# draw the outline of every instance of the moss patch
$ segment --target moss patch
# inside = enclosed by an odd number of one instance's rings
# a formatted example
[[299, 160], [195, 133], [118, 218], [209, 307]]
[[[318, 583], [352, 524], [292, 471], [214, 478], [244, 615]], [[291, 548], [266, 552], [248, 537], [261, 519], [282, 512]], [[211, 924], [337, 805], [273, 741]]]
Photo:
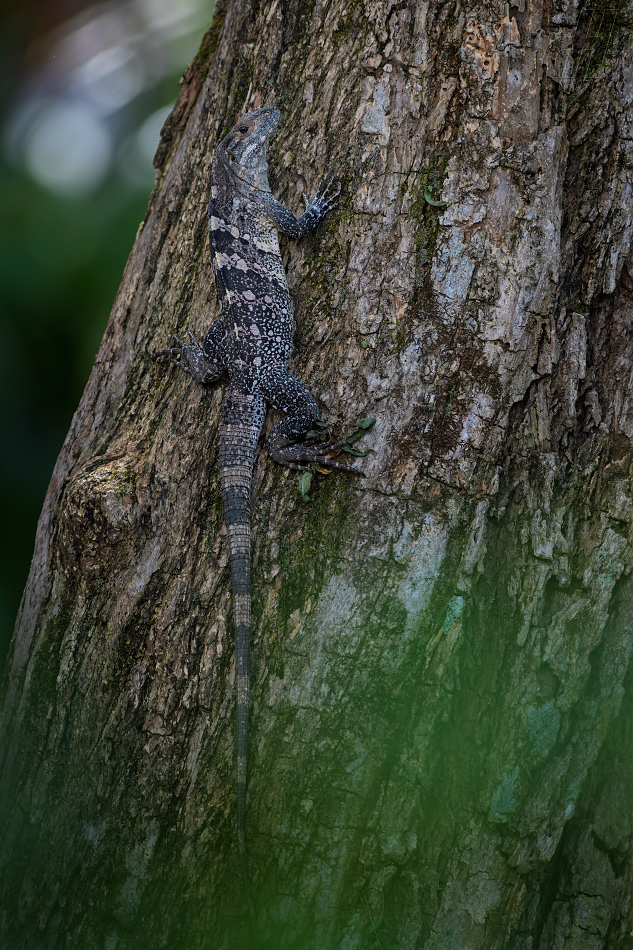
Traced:
[[439, 231], [439, 223], [440, 207], [430, 204], [427, 195], [434, 201], [439, 201], [447, 165], [450, 158], [450, 150], [446, 146], [435, 154], [427, 169], [422, 172], [419, 178], [412, 187], [408, 188], [411, 200], [409, 214], [414, 223], [416, 254], [416, 285], [421, 286], [424, 281], [425, 270], [429, 266], [436, 248]]
[[581, 39], [577, 55], [577, 77], [581, 82], [588, 79], [604, 66], [618, 41], [629, 37], [633, 31], [633, 20], [630, 14], [630, 5], [624, 0], [598, 0], [585, 5], [578, 32]]
[[294, 529], [288, 534], [296, 540], [280, 539], [279, 562], [281, 568], [282, 584], [277, 603], [278, 617], [274, 627], [279, 628], [285, 626], [294, 611], [303, 607], [308, 597], [319, 592], [336, 569], [346, 542], [351, 534], [351, 513], [353, 501], [353, 489], [350, 482], [331, 476], [319, 484], [309, 508], [302, 506], [297, 511], [305, 522], [299, 538]]
[[34, 659], [29, 681], [26, 719], [30, 726], [29, 731], [33, 735], [47, 731], [47, 722], [54, 714], [56, 705], [57, 685], [57, 677], [59, 670], [59, 657], [62, 640], [70, 624], [72, 615], [71, 606], [62, 603], [46, 624], [45, 631]]

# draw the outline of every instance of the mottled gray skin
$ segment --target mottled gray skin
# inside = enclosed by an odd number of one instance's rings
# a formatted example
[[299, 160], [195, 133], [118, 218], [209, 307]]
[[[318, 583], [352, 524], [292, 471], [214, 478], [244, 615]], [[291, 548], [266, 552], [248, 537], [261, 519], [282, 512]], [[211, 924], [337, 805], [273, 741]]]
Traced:
[[311, 446], [298, 442], [308, 432], [319, 411], [315, 400], [303, 383], [290, 374], [287, 367], [292, 348], [293, 312], [280, 252], [277, 231], [297, 239], [310, 232], [335, 204], [341, 187], [330, 180], [307, 205], [307, 211], [298, 219], [271, 195], [267, 176], [266, 147], [278, 124], [279, 112], [268, 107], [246, 114], [218, 146], [212, 162], [209, 231], [214, 277], [223, 313], [208, 331], [202, 347], [191, 334], [191, 345], [181, 344], [155, 355], [168, 355], [200, 383], [211, 384], [227, 372], [231, 380], [222, 406], [219, 436], [219, 465], [224, 514], [228, 532], [234, 603], [236, 648], [238, 796], [237, 815], [239, 849], [251, 923], [256, 919], [250, 884], [245, 839], [251, 592], [251, 485], [255, 451], [268, 404], [284, 412], [286, 416], [272, 427], [268, 442], [269, 454], [278, 463], [303, 470], [316, 462], [346, 471], [354, 470], [330, 458], [344, 443]]

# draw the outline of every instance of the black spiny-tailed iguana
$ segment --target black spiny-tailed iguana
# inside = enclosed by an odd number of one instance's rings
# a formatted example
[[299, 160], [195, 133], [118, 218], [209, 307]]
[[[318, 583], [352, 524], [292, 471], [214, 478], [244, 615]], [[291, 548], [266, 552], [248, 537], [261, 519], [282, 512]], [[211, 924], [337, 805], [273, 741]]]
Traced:
[[355, 471], [331, 458], [345, 442], [310, 445], [300, 442], [318, 415], [317, 403], [306, 387], [288, 371], [293, 331], [293, 311], [280, 254], [277, 231], [299, 239], [314, 229], [327, 212], [335, 206], [341, 185], [333, 186], [333, 180], [321, 187], [299, 220], [272, 196], [267, 180], [267, 145], [279, 122], [279, 112], [269, 107], [246, 113], [217, 147], [212, 162], [209, 231], [213, 270], [222, 313], [209, 330], [202, 346], [190, 332], [191, 344], [175, 340], [177, 345], [154, 355], [168, 356], [201, 383], [210, 384], [227, 372], [231, 380], [221, 408], [219, 439], [219, 471], [224, 514], [228, 532], [234, 603], [237, 689], [237, 818], [239, 851], [251, 922], [256, 920], [250, 884], [245, 839], [251, 597], [251, 524], [250, 501], [255, 450], [265, 417], [267, 403], [286, 414], [273, 426], [267, 443], [271, 458], [284, 465], [305, 471], [312, 462], [347, 471]]

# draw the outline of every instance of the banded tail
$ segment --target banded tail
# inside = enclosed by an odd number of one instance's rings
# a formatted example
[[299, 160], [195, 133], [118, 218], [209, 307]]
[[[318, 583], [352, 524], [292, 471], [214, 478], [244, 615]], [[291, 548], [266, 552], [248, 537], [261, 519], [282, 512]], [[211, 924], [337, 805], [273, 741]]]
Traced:
[[251, 596], [251, 490], [255, 451], [265, 414], [265, 405], [261, 396], [238, 392], [231, 386], [227, 392], [222, 408], [219, 435], [219, 472], [224, 515], [228, 533], [235, 621], [235, 643], [237, 698], [237, 828], [239, 855], [251, 929], [256, 928], [256, 914], [249, 873], [245, 834], [250, 670]]

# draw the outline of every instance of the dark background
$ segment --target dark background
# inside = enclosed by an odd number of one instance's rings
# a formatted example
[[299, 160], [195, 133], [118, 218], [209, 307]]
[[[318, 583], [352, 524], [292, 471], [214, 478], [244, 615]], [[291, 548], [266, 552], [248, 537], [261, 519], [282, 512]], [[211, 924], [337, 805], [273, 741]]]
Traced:
[[74, 0], [30, 0], [5, 11], [0, 22], [0, 322], [3, 331], [0, 352], [0, 491], [4, 506], [0, 548], [0, 670], [5, 659], [31, 559], [37, 521], [51, 473], [96, 355], [127, 257], [144, 214], [154, 179], [151, 157], [158, 142], [160, 127], [177, 95], [177, 84], [213, 15], [213, 0], [112, 0], [96, 4]]

